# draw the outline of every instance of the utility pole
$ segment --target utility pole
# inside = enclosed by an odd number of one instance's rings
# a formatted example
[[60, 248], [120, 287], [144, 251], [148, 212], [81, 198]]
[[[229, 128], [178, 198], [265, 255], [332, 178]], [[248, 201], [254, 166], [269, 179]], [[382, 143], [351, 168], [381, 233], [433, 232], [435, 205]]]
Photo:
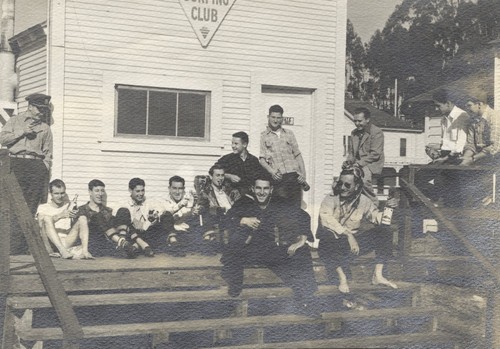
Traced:
[[[14, 100], [14, 93], [18, 83], [15, 71], [15, 56], [9, 44], [9, 40], [14, 34], [14, 18], [15, 0], [1, 0], [0, 37], [0, 117], [7, 121], [10, 117], [11, 113], [18, 107]], [[0, 127], [2, 124], [0, 121]]]

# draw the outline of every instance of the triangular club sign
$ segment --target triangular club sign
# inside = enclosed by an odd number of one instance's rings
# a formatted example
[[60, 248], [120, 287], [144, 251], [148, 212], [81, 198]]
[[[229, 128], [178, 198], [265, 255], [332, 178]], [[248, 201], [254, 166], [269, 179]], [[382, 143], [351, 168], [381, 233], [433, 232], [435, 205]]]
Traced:
[[219, 27], [236, 0], [179, 0], [179, 1], [195, 33], [203, 47], [207, 47]]

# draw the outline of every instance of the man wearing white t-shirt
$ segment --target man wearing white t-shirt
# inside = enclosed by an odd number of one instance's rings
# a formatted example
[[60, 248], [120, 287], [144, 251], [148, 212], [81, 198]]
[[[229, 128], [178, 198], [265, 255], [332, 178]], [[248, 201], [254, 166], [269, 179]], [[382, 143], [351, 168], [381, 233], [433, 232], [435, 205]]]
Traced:
[[[49, 183], [49, 191], [51, 195], [51, 199], [48, 203], [40, 205], [37, 212], [36, 217], [39, 223], [42, 237], [45, 247], [51, 256], [67, 259], [75, 258], [82, 259], [93, 259], [92, 255], [88, 251], [88, 227], [82, 217], [77, 218], [78, 209], [69, 208], [71, 206], [67, 196], [65, 183], [62, 180], [56, 179]], [[54, 253], [50, 242], [57, 248], [58, 252]], [[82, 245], [75, 245], [79, 239]]]

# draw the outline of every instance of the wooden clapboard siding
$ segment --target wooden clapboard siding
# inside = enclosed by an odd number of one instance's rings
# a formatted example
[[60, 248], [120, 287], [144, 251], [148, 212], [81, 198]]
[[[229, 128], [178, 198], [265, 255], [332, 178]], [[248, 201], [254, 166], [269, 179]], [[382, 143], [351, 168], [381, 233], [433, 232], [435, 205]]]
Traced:
[[[64, 27], [64, 114], [62, 176], [68, 187], [85, 194], [86, 183], [94, 177], [104, 180], [111, 198], [126, 194], [128, 180], [135, 176], [145, 178], [148, 188], [154, 188], [155, 195], [167, 195], [168, 178], [176, 173], [185, 177], [190, 188], [195, 174], [206, 174], [208, 169], [219, 156], [229, 152], [233, 132], [250, 130], [252, 72], [257, 69], [281, 70], [299, 72], [306, 74], [324, 74], [327, 78], [326, 105], [321, 105], [317, 111], [326, 114], [325, 147], [312, 152], [324, 151], [324, 171], [315, 175], [325, 179], [327, 186], [316, 189], [323, 193], [329, 187], [334, 170], [338, 164], [334, 164], [334, 110], [339, 107], [335, 103], [336, 71], [344, 59], [336, 59], [337, 30], [346, 30], [337, 28], [337, 6], [343, 6], [344, 0], [318, 0], [313, 3], [305, 0], [275, 0], [271, 2], [255, 0], [237, 0], [207, 48], [202, 48], [177, 0], [152, 0], [146, 1], [124, 0], [66, 0]], [[173, 152], [122, 152], [106, 149], [101, 144], [103, 121], [114, 117], [105, 106], [115, 101], [104, 100], [105, 86], [104, 75], [131, 73], [153, 76], [169, 75], [180, 79], [201, 79], [220, 82], [222, 86], [220, 115], [210, 115], [219, 120], [220, 152], [192, 155], [180, 155]], [[137, 149], [141, 148], [141, 138], [137, 136]], [[173, 80], [166, 88], [177, 88]], [[170, 144], [168, 140], [157, 140], [158, 143]], [[259, 139], [250, 139], [251, 144], [257, 144]]]
[[17, 58], [16, 65], [16, 69], [19, 73], [20, 76], [18, 89], [18, 107], [20, 111], [24, 111], [27, 107], [27, 103], [24, 98], [28, 95], [34, 93], [46, 93], [47, 66], [46, 53], [47, 55], [46, 45], [29, 52], [20, 54]]

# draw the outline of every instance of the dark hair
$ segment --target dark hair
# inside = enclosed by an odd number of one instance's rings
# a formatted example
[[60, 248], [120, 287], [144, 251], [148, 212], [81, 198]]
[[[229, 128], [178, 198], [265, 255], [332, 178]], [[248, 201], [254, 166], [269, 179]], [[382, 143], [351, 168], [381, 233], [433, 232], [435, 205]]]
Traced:
[[450, 95], [449, 91], [448, 91], [444, 89], [439, 89], [433, 93], [432, 98], [434, 101], [439, 103], [444, 104], [450, 101], [451, 101]]
[[269, 115], [274, 112], [279, 113], [282, 115], [283, 115], [284, 111], [282, 107], [279, 105], [274, 105], [269, 108]]
[[137, 178], [132, 178], [129, 182], [128, 186], [130, 190], [132, 190], [136, 188], [138, 186], [144, 186], [145, 188], [145, 181], [143, 179], [139, 178], [135, 177]]
[[93, 190], [93, 188], [98, 187], [105, 187], [105, 185], [102, 181], [97, 179], [92, 179], [88, 184], [88, 188], [89, 190]]
[[225, 168], [221, 165], [216, 163], [216, 164], [213, 165], [209, 170], [210, 177], [211, 176], [213, 176], [214, 170], [224, 170], [225, 173]]
[[248, 134], [242, 131], [240, 131], [233, 134], [232, 137], [239, 138], [243, 141], [241, 142], [248, 144], [249, 142], [249, 138]]
[[183, 186], [185, 186], [185, 182], [184, 178], [183, 178], [179, 176], [175, 175], [176, 176], [172, 176], [169, 180], [169, 186], [172, 186], [172, 183], [175, 182], [181, 182]]
[[354, 110], [354, 114], [352, 115], [363, 114], [364, 118], [367, 119], [371, 118], [371, 111], [370, 113], [369, 109], [363, 107], [359, 107]]
[[268, 174], [263, 172], [264, 171], [260, 171], [254, 178], [253, 185], [255, 185], [255, 182], [259, 180], [263, 181], [267, 181], [270, 182], [271, 187], [273, 184], [273, 180], [271, 176], [271, 175]]
[[52, 194], [52, 191], [54, 187], [58, 188], [62, 188], [66, 189], [66, 185], [65, 184], [62, 180], [58, 179], [55, 179], [49, 183], [49, 190]]

